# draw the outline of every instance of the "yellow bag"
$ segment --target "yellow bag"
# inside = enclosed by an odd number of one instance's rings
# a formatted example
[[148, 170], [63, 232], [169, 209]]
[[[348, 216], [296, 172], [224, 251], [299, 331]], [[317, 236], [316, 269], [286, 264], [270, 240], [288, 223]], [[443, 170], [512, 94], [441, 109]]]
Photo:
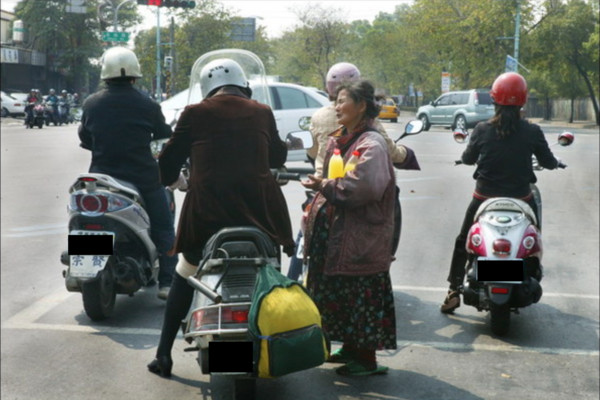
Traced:
[[269, 265], [261, 268], [258, 275], [249, 316], [249, 330], [255, 344], [254, 348], [257, 367], [258, 376], [263, 378], [280, 376], [290, 373], [315, 367], [324, 363], [328, 356], [326, 341], [321, 326], [321, 319], [318, 309], [304, 288], [297, 282], [286, 277]]

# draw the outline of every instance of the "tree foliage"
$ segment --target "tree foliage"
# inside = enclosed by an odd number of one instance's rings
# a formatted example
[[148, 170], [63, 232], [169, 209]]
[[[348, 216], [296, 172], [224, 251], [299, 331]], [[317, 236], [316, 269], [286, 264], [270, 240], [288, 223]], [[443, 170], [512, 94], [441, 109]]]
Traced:
[[[47, 67], [50, 71], [56, 70], [62, 73], [66, 79], [66, 86], [73, 90], [86, 92], [90, 89], [88, 84], [91, 73], [97, 73], [97, 69], [90, 60], [101, 56], [103, 51], [101, 39], [101, 31], [107, 28], [108, 22], [100, 18], [102, 9], [97, 0], [90, 0], [86, 2], [87, 12], [83, 14], [77, 14], [69, 13], [67, 9], [68, 0], [51, 0], [47, 1], [29, 0], [22, 0], [15, 6], [15, 14], [17, 18], [23, 20], [29, 35], [27, 47], [46, 53]], [[118, 16], [124, 27], [132, 26], [142, 20], [134, 9], [122, 10]], [[116, 8], [118, 0], [112, 0]]]
[[[243, 48], [253, 51], [262, 59], [269, 75], [279, 75], [282, 80], [324, 88], [326, 72], [333, 63], [344, 61], [355, 63], [364, 76], [372, 81], [380, 92], [408, 95], [410, 86], [423, 95], [422, 101], [434, 100], [441, 92], [441, 73], [446, 70], [452, 76], [451, 90], [490, 87], [497, 74], [504, 72], [506, 56], [513, 55], [516, 12], [520, 10], [520, 71], [527, 79], [532, 93], [545, 98], [556, 97], [570, 98], [590, 96], [596, 108], [599, 89], [598, 52], [599, 39], [598, 4], [591, 0], [416, 0], [411, 4], [398, 5], [393, 13], [380, 13], [373, 22], [363, 21], [348, 22], [343, 19], [344, 11], [339, 8], [327, 8], [311, 2], [295, 11], [301, 23], [288, 29], [281, 37], [268, 40], [263, 28], [258, 28], [255, 42], [237, 42], [231, 39], [231, 23], [238, 17], [229, 13], [217, 0], [198, 1], [196, 9], [162, 9], [161, 43], [170, 42], [168, 21], [174, 17], [174, 46], [162, 45], [158, 61], [162, 64], [165, 55], [175, 55], [174, 81], [176, 92], [187, 87], [191, 68], [195, 60], [204, 53], [221, 48]], [[32, 34], [31, 46], [46, 51], [71, 75], [91, 67], [88, 60], [100, 54], [99, 34], [103, 30], [110, 30], [113, 6], [122, 0], [89, 0], [87, 15], [66, 17], [64, 10], [67, 0], [22, 0], [17, 7], [17, 16], [27, 22]], [[156, 72], [156, 27], [137, 34], [135, 46], [144, 74], [141, 84], [151, 90]], [[138, 22], [136, 7], [125, 7], [119, 14], [119, 23], [125, 30]], [[107, 1], [111, 1], [112, 6], [98, 7]]]

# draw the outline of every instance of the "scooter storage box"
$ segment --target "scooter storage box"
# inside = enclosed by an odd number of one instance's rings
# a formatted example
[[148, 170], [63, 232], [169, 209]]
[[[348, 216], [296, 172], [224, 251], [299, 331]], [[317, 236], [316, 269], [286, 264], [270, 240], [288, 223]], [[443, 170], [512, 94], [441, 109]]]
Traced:
[[256, 370], [259, 377], [264, 378], [275, 377], [315, 367], [323, 364], [328, 356], [325, 338], [321, 326], [321, 318], [317, 308], [303, 286], [279, 273], [273, 266], [268, 265], [259, 269], [259, 271], [248, 319], [250, 336], [254, 342], [254, 359], [257, 364]]

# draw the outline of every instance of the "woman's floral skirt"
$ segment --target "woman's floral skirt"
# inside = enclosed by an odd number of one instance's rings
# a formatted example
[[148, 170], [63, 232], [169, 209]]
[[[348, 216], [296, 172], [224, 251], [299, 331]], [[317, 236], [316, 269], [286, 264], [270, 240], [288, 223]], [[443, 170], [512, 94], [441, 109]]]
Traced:
[[323, 275], [323, 269], [327, 247], [329, 228], [326, 207], [322, 207], [315, 221], [309, 254], [309, 261], [307, 287], [321, 314], [323, 328], [331, 341], [340, 341], [351, 346], [367, 350], [396, 349], [396, 330], [394, 300], [392, 286], [389, 272], [384, 272], [371, 275], [359, 276]]

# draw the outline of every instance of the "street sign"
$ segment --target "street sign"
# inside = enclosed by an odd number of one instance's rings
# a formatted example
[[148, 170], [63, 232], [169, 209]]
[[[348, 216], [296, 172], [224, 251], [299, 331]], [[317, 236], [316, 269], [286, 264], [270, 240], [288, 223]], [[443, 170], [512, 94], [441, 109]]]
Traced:
[[441, 91], [442, 93], [446, 93], [450, 91], [451, 81], [451, 74], [448, 72], [443, 71], [445, 72], [442, 72], [441, 81]]
[[127, 32], [110, 32], [104, 31], [106, 32], [102, 32], [102, 41], [106, 41], [127, 42], [129, 39], [129, 33]]
[[505, 68], [505, 72], [516, 72], [518, 68], [518, 62], [515, 58], [508, 55], [506, 56]]

